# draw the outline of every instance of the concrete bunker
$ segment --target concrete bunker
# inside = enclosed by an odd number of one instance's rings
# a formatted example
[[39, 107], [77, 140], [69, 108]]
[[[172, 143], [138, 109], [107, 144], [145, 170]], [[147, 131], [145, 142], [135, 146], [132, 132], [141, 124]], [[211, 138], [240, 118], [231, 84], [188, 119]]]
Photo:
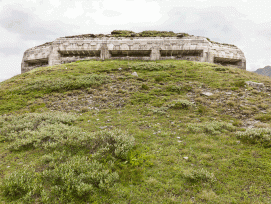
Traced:
[[242, 61], [241, 59], [225, 58], [218, 57], [214, 57], [214, 63], [223, 65], [224, 66], [230, 65], [230, 66], [234, 65], [232, 66], [242, 66]]
[[166, 32], [147, 32], [137, 33], [122, 31], [115, 31], [108, 35], [98, 35], [90, 34], [58, 38], [52, 42], [26, 50], [24, 54], [21, 66], [22, 73], [26, 72], [39, 66], [51, 66], [59, 64], [72, 62], [80, 60], [102, 60], [109, 59], [132, 60], [165, 60], [169, 59], [178, 60], [184, 60], [204, 62], [215, 63], [234, 66], [242, 69], [246, 69], [246, 60], [243, 52], [237, 47], [233, 45], [223, 44], [212, 42], [205, 37], [188, 35], [189, 34], [180, 35], [180, 33]]

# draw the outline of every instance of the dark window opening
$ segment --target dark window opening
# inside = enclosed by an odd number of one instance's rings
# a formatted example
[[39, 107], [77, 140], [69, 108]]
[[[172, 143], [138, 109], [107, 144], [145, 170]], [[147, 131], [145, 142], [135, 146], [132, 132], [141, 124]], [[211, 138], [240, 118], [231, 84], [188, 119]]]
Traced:
[[188, 56], [191, 56], [202, 57], [203, 53], [203, 50], [160, 50], [161, 57], [173, 57], [180, 58]]
[[85, 51], [81, 50], [77, 51], [79, 50], [74, 51], [76, 50], [70, 51], [71, 50], [67, 51], [59, 51], [59, 52], [61, 55], [61, 57], [78, 57], [82, 58], [91, 57], [100, 57], [100, 55], [101, 51], [99, 50], [87, 50]]
[[224, 66], [231, 65], [237, 66], [241, 66], [242, 62], [240, 59], [236, 59], [224, 58], [215, 57], [214, 59], [214, 63], [220, 64]]
[[46, 59], [41, 59], [31, 60], [25, 61], [25, 62], [28, 68], [29, 67], [37, 67], [48, 66], [48, 58], [44, 58]]
[[151, 54], [151, 50], [110, 50], [111, 57], [150, 57]]

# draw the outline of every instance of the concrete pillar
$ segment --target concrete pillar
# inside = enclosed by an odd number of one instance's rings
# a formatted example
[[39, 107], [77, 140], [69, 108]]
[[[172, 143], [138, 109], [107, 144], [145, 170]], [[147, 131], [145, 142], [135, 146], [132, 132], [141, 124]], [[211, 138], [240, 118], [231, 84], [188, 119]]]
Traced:
[[160, 58], [160, 50], [158, 46], [157, 47], [153, 47], [151, 53], [150, 60], [159, 60]]
[[24, 57], [21, 64], [21, 73], [25, 73], [26, 71], [27, 64], [24, 62]]
[[242, 70], [243, 69], [246, 70], [246, 62], [247, 61], [243, 60], [240, 62], [241, 63], [237, 65], [240, 66]]
[[203, 50], [202, 56], [201, 57], [200, 62], [208, 62], [208, 59], [209, 55], [208, 50]]
[[110, 58], [110, 54], [108, 48], [107, 43], [102, 43], [101, 47], [101, 51], [100, 56], [101, 60], [109, 59]]
[[50, 51], [48, 62], [49, 66], [58, 65], [56, 64], [61, 64], [61, 54], [58, 52], [59, 48], [58, 46], [54, 45], [51, 48], [51, 53]]
[[208, 55], [207, 62], [212, 63], [214, 63], [214, 54], [212, 52], [208, 52]]

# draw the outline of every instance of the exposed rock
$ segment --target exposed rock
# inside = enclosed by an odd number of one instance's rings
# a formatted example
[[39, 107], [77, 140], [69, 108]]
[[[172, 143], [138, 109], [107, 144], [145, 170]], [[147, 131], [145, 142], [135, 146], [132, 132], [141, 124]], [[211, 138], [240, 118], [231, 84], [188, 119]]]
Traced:
[[264, 88], [264, 84], [263, 83], [259, 83], [250, 81], [246, 81], [245, 83], [250, 86], [256, 88]]
[[264, 68], [260, 68], [253, 72], [255, 72], [255, 73], [267, 76], [271, 77], [271, 66], [265, 66]]
[[188, 157], [182, 157], [186, 160], [188, 160]]
[[210, 92], [202, 92], [201, 95], [210, 96], [212, 96], [214, 94]]
[[133, 72], [132, 75], [138, 77], [138, 76], [137, 72]]

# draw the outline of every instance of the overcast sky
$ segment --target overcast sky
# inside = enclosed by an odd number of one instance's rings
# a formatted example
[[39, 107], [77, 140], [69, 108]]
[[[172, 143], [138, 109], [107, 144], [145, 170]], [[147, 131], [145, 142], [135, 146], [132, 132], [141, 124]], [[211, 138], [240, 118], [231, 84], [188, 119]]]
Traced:
[[183, 32], [198, 36], [204, 36], [210, 38], [211, 40], [223, 43], [235, 44], [244, 52], [247, 60], [247, 70], [251, 71], [271, 65], [271, 12], [270, 10], [271, 2], [267, 0], [229, 0], [225, 1], [209, 0], [154, 0], [75, 0], [0, 0], [0, 81], [11, 77], [20, 73], [22, 56], [25, 50], [60, 37], [71, 35], [92, 33], [97, 34], [101, 33], [108, 34], [113, 30], [117, 29], [130, 30], [137, 32], [145, 30], [153, 30]]

